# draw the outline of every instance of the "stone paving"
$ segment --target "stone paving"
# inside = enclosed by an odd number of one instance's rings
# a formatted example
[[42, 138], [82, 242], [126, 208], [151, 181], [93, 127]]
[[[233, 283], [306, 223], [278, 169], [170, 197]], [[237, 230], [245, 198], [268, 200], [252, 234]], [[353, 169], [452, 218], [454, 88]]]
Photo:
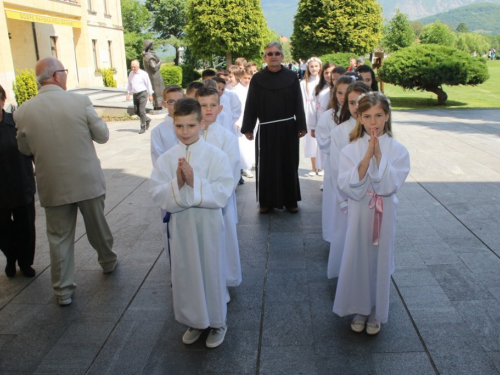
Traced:
[[[302, 201], [297, 215], [277, 210], [267, 215], [258, 214], [255, 199], [255, 185], [251, 178], [237, 189], [240, 246], [243, 276], [242, 286], [231, 288], [232, 301], [228, 304], [228, 331], [225, 342], [217, 349], [206, 349], [203, 338], [191, 346], [182, 345], [181, 339], [185, 327], [174, 320], [167, 257], [161, 240], [159, 214], [148, 194], [148, 177], [150, 173], [149, 134], [138, 136], [138, 121], [109, 123], [111, 138], [106, 145], [96, 145], [107, 181], [106, 215], [113, 231], [120, 262], [114, 273], [103, 275], [87, 239], [81, 217], [78, 223], [75, 249], [77, 288], [72, 306], [60, 308], [50, 285], [49, 260], [44, 211], [37, 204], [37, 228], [36, 279], [27, 279], [20, 274], [10, 279], [0, 273], [0, 374], [500, 374], [500, 110], [436, 110], [394, 113], [394, 136], [407, 146], [411, 154], [412, 170], [400, 193], [396, 245], [396, 270], [393, 276], [389, 321], [375, 337], [350, 332], [350, 317], [340, 318], [331, 312], [337, 281], [325, 278], [329, 245], [321, 238], [321, 178], [301, 177]], [[300, 173], [304, 177], [310, 164], [302, 159]], [[1, 271], [5, 266], [5, 257], [0, 257]]]

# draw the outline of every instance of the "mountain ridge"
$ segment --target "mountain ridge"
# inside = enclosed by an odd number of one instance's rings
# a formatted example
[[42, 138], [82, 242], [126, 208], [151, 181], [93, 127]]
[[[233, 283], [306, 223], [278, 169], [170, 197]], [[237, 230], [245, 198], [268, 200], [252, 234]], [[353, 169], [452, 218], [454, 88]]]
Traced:
[[[415, 20], [440, 13], [447, 12], [453, 9], [467, 5], [481, 3], [487, 3], [500, 4], [500, 0], [415, 0], [411, 1], [405, 0], [378, 0], [383, 9], [383, 15], [388, 21], [395, 13], [397, 8], [403, 13], [408, 15], [410, 20]], [[293, 20], [298, 7], [298, 1], [270, 0], [261, 0], [261, 4], [265, 17], [270, 28], [274, 30], [279, 34], [283, 36], [290, 37], [293, 31]]]

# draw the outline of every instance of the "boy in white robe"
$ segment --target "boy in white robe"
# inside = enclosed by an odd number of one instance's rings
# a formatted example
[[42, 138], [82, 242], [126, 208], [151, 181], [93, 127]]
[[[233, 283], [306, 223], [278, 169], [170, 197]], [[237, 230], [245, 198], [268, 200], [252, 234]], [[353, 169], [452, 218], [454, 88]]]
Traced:
[[[238, 140], [233, 134], [218, 123], [218, 116], [223, 107], [220, 105], [218, 92], [214, 88], [204, 87], [197, 90], [196, 97], [201, 106], [204, 129], [202, 135], [204, 140], [225, 152], [229, 159], [234, 178], [233, 193], [229, 199], [227, 204], [222, 211], [225, 225], [225, 238], [226, 262], [227, 266], [226, 273], [226, 280], [227, 286], [239, 286], [242, 280], [238, 240], [237, 235], [237, 210], [235, 192], [240, 176], [240, 170]], [[229, 291], [227, 291], [227, 299], [229, 303], [230, 298]]]
[[[156, 126], [151, 132], [150, 144], [152, 163], [154, 165], [158, 157], [176, 145], [178, 141], [174, 128], [173, 119], [173, 109], [176, 102], [180, 99], [184, 97], [184, 92], [181, 86], [175, 85], [169, 85], [164, 90], [162, 94], [163, 98], [162, 105], [168, 112], [163, 121]], [[166, 214], [166, 211], [160, 208], [160, 213], [162, 230], [162, 234], [166, 251], [169, 251], [168, 242], [168, 229], [167, 224], [163, 222]], [[169, 254], [169, 262], [170, 260], [170, 252]]]
[[157, 125], [151, 132], [151, 156], [153, 165], [154, 165], [159, 156], [174, 146], [178, 143], [177, 137], [175, 133], [173, 121], [173, 109], [176, 102], [180, 99], [184, 97], [184, 92], [181, 86], [175, 85], [168, 85], [163, 92], [163, 99], [162, 104], [164, 108], [167, 108], [167, 114], [162, 122]]
[[377, 92], [370, 92], [359, 97], [357, 110], [358, 114], [357, 124], [350, 137], [350, 143], [342, 149], [340, 156], [338, 186], [348, 197], [348, 222], [344, 249], [333, 309], [335, 313], [341, 316], [356, 314], [351, 324], [351, 329], [355, 332], [361, 332], [366, 329], [367, 334], [372, 335], [378, 334], [382, 323], [387, 323], [388, 317], [391, 276], [394, 270], [394, 243], [396, 223], [397, 198], [396, 194], [404, 182], [410, 170], [409, 153], [404, 146], [391, 137], [390, 102], [384, 95]]
[[198, 340], [202, 333], [207, 327], [211, 327], [206, 344], [210, 348], [219, 346], [223, 341], [227, 330], [226, 319], [227, 315], [224, 246], [224, 224], [222, 211], [233, 191], [234, 180], [227, 154], [204, 141], [199, 135], [201, 128], [201, 108], [198, 102], [191, 98], [183, 98], [176, 103], [174, 109], [174, 124], [179, 143], [158, 158], [151, 175], [150, 193], [155, 203], [171, 215], [169, 220], [173, 303], [176, 320], [188, 326], [183, 338], [184, 344], [191, 344]]

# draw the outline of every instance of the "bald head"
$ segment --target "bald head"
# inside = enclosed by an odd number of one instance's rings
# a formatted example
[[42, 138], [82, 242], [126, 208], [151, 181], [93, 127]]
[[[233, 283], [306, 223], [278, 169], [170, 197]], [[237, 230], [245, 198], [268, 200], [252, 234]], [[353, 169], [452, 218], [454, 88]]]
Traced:
[[36, 63], [35, 69], [36, 79], [38, 83], [42, 86], [49, 84], [53, 84], [57, 85], [66, 90], [66, 73], [61, 71], [64, 69], [63, 64], [57, 59], [53, 57], [47, 57], [40, 60]]

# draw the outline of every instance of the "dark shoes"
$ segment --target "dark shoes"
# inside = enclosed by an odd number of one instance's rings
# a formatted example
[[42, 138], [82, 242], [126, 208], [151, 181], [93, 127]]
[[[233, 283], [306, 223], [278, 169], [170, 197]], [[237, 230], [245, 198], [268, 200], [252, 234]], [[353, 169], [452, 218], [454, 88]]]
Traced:
[[21, 270], [26, 277], [34, 277], [36, 274], [35, 270], [30, 266], [25, 266], [27, 267], [20, 267]]
[[270, 212], [270, 208], [266, 207], [261, 207], [260, 206], [259, 211], [261, 214], [265, 214]]
[[151, 120], [150, 118], [146, 123], [145, 128], [147, 131], [149, 129]]
[[16, 267], [15, 262], [7, 262], [7, 264], [5, 268], [5, 272], [8, 277], [14, 277], [16, 274]]
[[289, 212], [292, 213], [298, 213], [298, 207], [286, 207]]
[[[5, 272], [8, 277], [14, 277], [16, 274], [16, 267], [15, 262], [7, 262], [7, 264], [5, 268]], [[25, 266], [27, 267], [20, 267], [21, 270], [26, 277], [34, 277], [36, 274], [35, 270], [30, 266]]]
[[145, 133], [146, 129], [145, 128], [141, 128], [138, 133], [138, 134], [142, 134]]

